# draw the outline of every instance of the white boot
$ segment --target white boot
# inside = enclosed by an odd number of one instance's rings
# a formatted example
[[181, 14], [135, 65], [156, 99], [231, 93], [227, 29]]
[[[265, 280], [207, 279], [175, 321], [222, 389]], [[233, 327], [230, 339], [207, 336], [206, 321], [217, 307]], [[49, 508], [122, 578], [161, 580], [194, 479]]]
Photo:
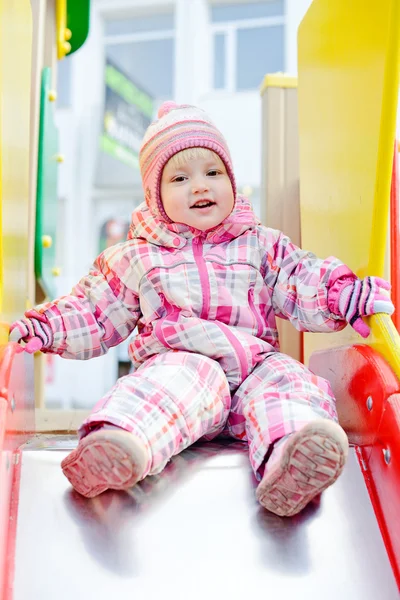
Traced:
[[136, 436], [122, 429], [113, 427], [105, 427], [97, 431], [90, 433], [80, 441], [76, 449], [71, 452], [61, 463], [64, 474], [76, 491], [88, 498], [96, 496], [108, 489], [121, 490], [128, 489], [143, 478], [148, 459], [145, 446]]
[[314, 498], [336, 481], [343, 469], [348, 453], [348, 439], [342, 428], [335, 422], [328, 419], [320, 419], [309, 423], [300, 430], [287, 436], [272, 453], [267, 463], [264, 475], [256, 491], [257, 498], [263, 507], [280, 516], [292, 516], [298, 513]]

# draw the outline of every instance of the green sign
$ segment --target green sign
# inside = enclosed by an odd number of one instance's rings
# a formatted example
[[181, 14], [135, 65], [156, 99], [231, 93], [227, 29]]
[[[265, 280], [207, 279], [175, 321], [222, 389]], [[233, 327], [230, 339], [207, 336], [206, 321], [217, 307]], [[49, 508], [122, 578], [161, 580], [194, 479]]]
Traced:
[[105, 102], [103, 122], [103, 129], [100, 140], [101, 150], [135, 169], [139, 169], [138, 156], [144, 133], [151, 122], [154, 110], [154, 102], [152, 98], [135, 84], [113, 64], [107, 60], [105, 71]]

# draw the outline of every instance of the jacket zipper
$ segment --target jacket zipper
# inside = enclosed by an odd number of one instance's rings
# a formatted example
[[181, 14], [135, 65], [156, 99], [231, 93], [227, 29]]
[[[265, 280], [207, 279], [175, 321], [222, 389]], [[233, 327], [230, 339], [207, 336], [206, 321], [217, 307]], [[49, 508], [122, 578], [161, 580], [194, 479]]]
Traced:
[[197, 265], [199, 272], [202, 291], [202, 309], [201, 313], [200, 318], [207, 319], [208, 317], [210, 306], [210, 285], [207, 268], [205, 261], [203, 257], [203, 243], [199, 236], [193, 239], [193, 250], [195, 261]]
[[228, 326], [222, 323], [218, 323], [219, 328], [223, 331], [234, 349], [239, 360], [242, 381], [245, 380], [249, 373], [247, 364], [248, 362], [247, 358], [246, 353], [243, 346], [236, 337], [233, 333]]
[[[199, 237], [193, 238], [193, 249], [195, 260], [199, 270], [203, 301], [202, 302], [202, 309], [200, 317], [207, 320], [210, 306], [210, 285], [206, 263], [203, 257], [203, 242]], [[235, 336], [226, 325], [219, 323], [219, 326], [230, 341], [236, 352], [240, 365], [242, 380], [246, 378], [248, 373], [247, 368], [247, 361], [246, 354], [242, 346]]]
[[257, 337], [260, 337], [263, 331], [264, 326], [260, 315], [255, 306], [254, 299], [254, 288], [251, 288], [249, 292], [249, 302], [250, 308], [252, 312], [255, 317], [257, 325]]

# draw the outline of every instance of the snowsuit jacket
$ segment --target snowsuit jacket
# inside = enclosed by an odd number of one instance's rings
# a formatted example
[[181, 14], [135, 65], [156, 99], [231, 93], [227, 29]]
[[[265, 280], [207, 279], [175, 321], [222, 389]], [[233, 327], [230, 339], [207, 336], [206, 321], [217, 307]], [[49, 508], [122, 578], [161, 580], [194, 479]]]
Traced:
[[346, 322], [329, 310], [328, 294], [338, 279], [354, 277], [350, 269], [333, 256], [322, 260], [311, 253], [298, 248], [283, 233], [261, 225], [246, 198], [238, 196], [233, 212], [219, 225], [206, 233], [178, 223], [168, 224], [153, 216], [146, 204], [141, 204], [133, 213], [127, 241], [109, 248], [99, 255], [88, 275], [84, 276], [68, 295], [42, 305], [36, 309], [51, 327], [53, 338], [47, 351], [72, 359], [89, 359], [103, 354], [127, 338], [137, 326], [138, 332], [130, 344], [129, 353], [136, 367], [154, 355], [174, 350], [182, 350], [201, 354], [217, 360], [232, 381], [241, 382], [266, 353], [279, 350], [276, 316], [287, 319], [300, 331], [321, 332], [336, 331], [345, 327]]

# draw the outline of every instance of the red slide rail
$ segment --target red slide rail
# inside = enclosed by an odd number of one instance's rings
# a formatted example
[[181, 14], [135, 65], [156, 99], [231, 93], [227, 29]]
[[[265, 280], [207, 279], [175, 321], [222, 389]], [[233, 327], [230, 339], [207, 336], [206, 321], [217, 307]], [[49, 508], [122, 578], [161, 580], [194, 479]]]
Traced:
[[390, 209], [390, 259], [391, 271], [390, 275], [392, 287], [392, 299], [396, 309], [392, 317], [394, 324], [400, 334], [400, 277], [398, 272], [400, 265], [400, 220], [399, 197], [399, 192], [398, 153], [399, 149], [397, 140], [396, 139], [394, 151], [392, 177], [391, 186]]

